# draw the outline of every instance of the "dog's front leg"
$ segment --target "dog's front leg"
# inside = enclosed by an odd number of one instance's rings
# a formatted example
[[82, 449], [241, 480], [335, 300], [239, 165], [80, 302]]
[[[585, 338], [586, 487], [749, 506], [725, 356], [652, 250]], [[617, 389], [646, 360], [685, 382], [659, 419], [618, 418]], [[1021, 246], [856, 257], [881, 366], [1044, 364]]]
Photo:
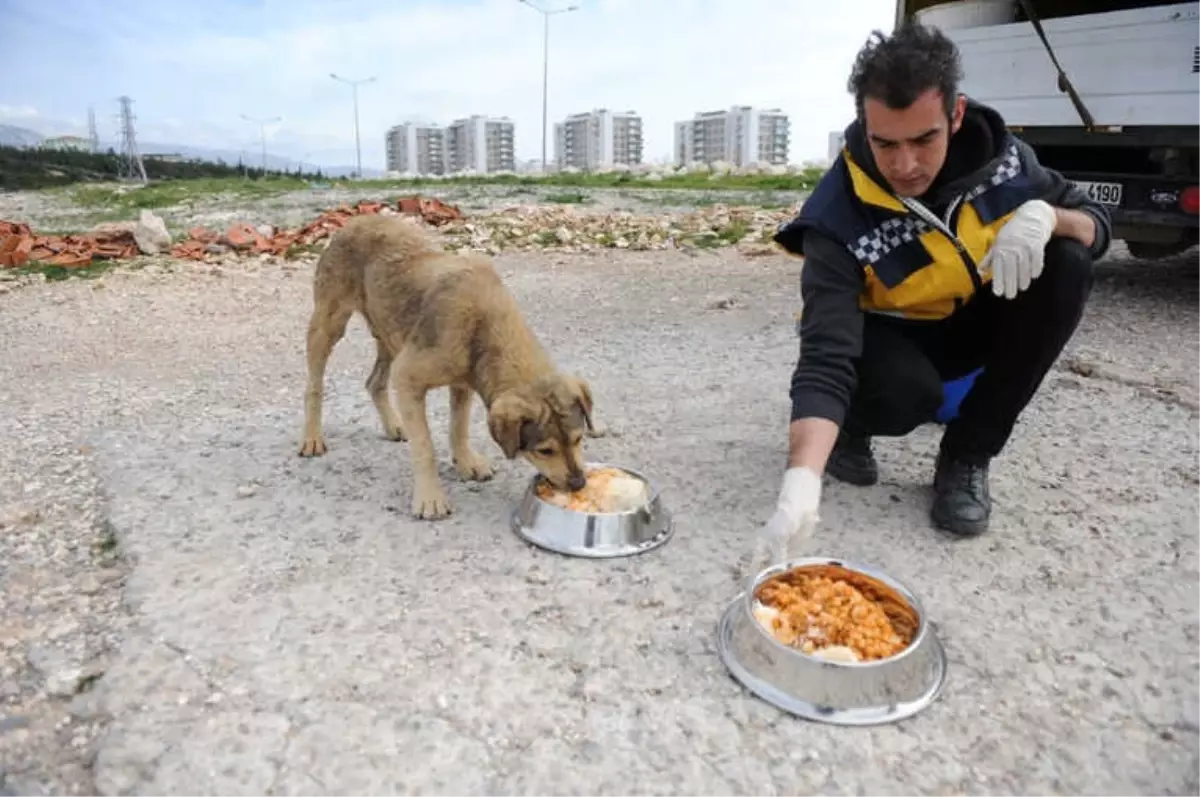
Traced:
[[474, 395], [470, 387], [458, 386], [450, 386], [450, 442], [453, 459], [459, 477], [465, 480], [487, 481], [495, 475], [492, 466], [488, 459], [471, 448], [469, 440], [471, 403]]
[[412, 514], [418, 518], [435, 520], [448, 516], [453, 510], [438, 478], [434, 449], [426, 414], [426, 387], [407, 380], [401, 371], [395, 383], [397, 404], [403, 426], [409, 435], [409, 451], [414, 483], [414, 489], [411, 507]]

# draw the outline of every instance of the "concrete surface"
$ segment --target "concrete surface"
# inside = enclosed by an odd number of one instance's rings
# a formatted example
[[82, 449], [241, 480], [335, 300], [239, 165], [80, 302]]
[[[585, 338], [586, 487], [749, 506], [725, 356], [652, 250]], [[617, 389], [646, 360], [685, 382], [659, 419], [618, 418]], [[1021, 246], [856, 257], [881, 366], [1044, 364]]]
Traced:
[[[448, 463], [444, 391], [431, 398], [442, 475], [458, 511], [439, 524], [410, 520], [407, 447], [383, 439], [363, 384], [372, 362], [371, 340], [358, 319], [332, 357], [327, 381], [325, 458], [300, 460], [304, 328], [309, 307], [309, 271], [257, 265], [244, 270], [113, 273], [98, 284], [78, 281], [28, 287], [0, 299], [0, 411], [43, 447], [83, 444], [125, 567], [125, 618], [97, 682], [45, 705], [102, 729], [86, 747], [94, 789], [103, 794], [627, 793], [1196, 793], [1198, 787], [1197, 390], [1196, 256], [1160, 265], [1106, 266], [1071, 354], [1080, 373], [1053, 371], [992, 475], [996, 512], [991, 534], [968, 542], [942, 538], [926, 521], [937, 429], [878, 443], [882, 483], [866, 490], [830, 482], [813, 553], [850, 557], [882, 567], [918, 589], [948, 650], [951, 677], [938, 703], [906, 723], [870, 729], [833, 728], [793, 719], [754, 698], [726, 675], [714, 651], [714, 625], [736, 588], [733, 569], [773, 505], [786, 446], [787, 386], [797, 346], [792, 330], [798, 264], [778, 257], [624, 253], [600, 256], [499, 258], [500, 268], [557, 361], [592, 380], [599, 417], [619, 434], [589, 442], [590, 456], [632, 465], [660, 479], [680, 525], [670, 544], [642, 557], [610, 561], [572, 560], [527, 547], [505, 527], [506, 512], [530, 471], [499, 459], [476, 404], [474, 440], [501, 464], [496, 481], [480, 486], [455, 482]], [[39, 790], [34, 761], [8, 761], [12, 783]]]

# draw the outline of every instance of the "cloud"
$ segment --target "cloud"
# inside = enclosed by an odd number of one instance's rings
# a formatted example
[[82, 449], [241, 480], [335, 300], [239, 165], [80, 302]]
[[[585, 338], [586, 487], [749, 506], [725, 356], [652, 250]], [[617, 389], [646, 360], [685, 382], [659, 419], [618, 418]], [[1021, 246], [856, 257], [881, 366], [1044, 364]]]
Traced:
[[[515, 121], [518, 158], [536, 158], [541, 151], [542, 18], [517, 0], [438, 0], [369, 4], [348, 0], [212, 0], [203, 4], [125, 0], [120, 16], [89, 0], [6, 0], [7, 52], [0, 55], [0, 70], [10, 77], [0, 87], [0, 110], [18, 108], [46, 128], [56, 119], [81, 118], [94, 105], [102, 138], [115, 138], [119, 95], [132, 96], [140, 137], [203, 146], [258, 146], [259, 128], [240, 116], [284, 117], [268, 136], [272, 153], [296, 157], [317, 152], [325, 162], [351, 163], [355, 154], [352, 90], [328, 75], [377, 79], [357, 89], [364, 164], [382, 166], [385, 129], [412, 118], [448, 123], [471, 113], [508, 116]], [[846, 0], [835, 14], [814, 4], [773, 0], [575, 0], [582, 8], [550, 18], [549, 121], [595, 107], [636, 110], [644, 120], [647, 159], [669, 156], [675, 122], [701, 111], [743, 104], [782, 108], [792, 117], [792, 161], [824, 156], [830, 131], [844, 126], [854, 109], [844, 86], [853, 57], [872, 29], [891, 27], [894, 4], [883, 0]], [[54, 42], [54, 59], [44, 58], [45, 42]]]
[[39, 115], [38, 111], [35, 107], [28, 105], [17, 106], [0, 104], [0, 119], [12, 121], [36, 119]]

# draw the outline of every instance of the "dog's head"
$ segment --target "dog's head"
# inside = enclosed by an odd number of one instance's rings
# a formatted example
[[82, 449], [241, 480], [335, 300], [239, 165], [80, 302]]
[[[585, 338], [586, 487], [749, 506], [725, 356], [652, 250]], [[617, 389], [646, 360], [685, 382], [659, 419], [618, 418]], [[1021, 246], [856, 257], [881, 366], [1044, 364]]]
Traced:
[[582, 448], [584, 432], [592, 429], [592, 398], [589, 385], [585, 380], [571, 376], [555, 376], [541, 379], [531, 384], [503, 392], [492, 403], [488, 412], [488, 430], [509, 460], [519, 455], [528, 461], [556, 488], [562, 490], [580, 490], [586, 485]]

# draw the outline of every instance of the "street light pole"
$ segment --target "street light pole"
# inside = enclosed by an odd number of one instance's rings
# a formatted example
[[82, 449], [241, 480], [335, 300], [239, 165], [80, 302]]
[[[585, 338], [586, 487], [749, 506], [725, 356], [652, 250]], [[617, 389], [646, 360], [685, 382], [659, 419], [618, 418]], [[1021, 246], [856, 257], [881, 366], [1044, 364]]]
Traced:
[[266, 177], [267, 165], [266, 154], [265, 125], [281, 121], [281, 117], [276, 117], [269, 119], [259, 119], [251, 117], [245, 114], [240, 114], [244, 120], [259, 124], [260, 128], [260, 136], [263, 176]]
[[374, 76], [356, 81], [341, 77], [334, 73], [329, 74], [334, 79], [345, 83], [351, 86], [352, 90], [354, 114], [354, 124], [356, 147], [356, 178], [362, 178], [361, 157], [361, 148], [359, 128], [358, 96], [357, 91], [358, 86], [376, 81]]
[[543, 9], [529, 0], [518, 0], [523, 4], [532, 8], [543, 16], [544, 29], [543, 54], [543, 80], [542, 103], [542, 145], [541, 161], [542, 173], [547, 172], [548, 89], [548, 56], [549, 34], [549, 19], [552, 15], [571, 12], [577, 10], [579, 6], [573, 5], [561, 9], [549, 10]]

